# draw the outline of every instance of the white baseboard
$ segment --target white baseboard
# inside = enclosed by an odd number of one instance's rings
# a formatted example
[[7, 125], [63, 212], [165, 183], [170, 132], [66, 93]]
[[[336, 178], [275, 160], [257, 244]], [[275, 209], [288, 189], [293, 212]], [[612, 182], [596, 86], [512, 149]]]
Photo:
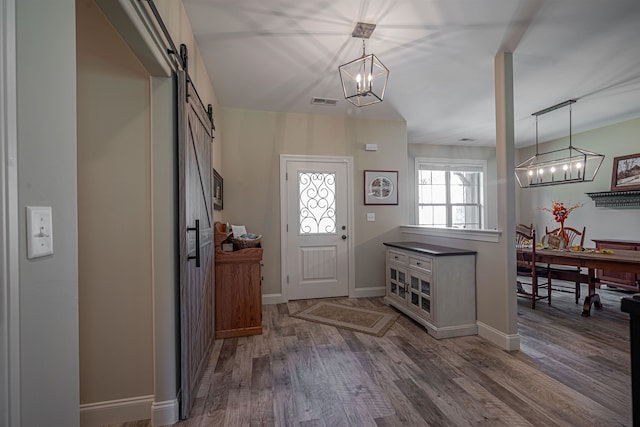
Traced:
[[[385, 296], [385, 286], [380, 286], [378, 287], [374, 287], [354, 288], [348, 297], [355, 298], [374, 297]], [[262, 294], [262, 304], [265, 305], [278, 304], [286, 302], [283, 298], [282, 294]]]
[[520, 350], [520, 338], [519, 334], [506, 334], [488, 325], [479, 321], [477, 322], [478, 328], [478, 335], [508, 351]]
[[151, 408], [151, 426], [154, 427], [173, 425], [179, 421], [179, 408], [177, 399], [172, 399], [174, 400], [159, 402], [153, 402]]
[[279, 304], [285, 302], [283, 299], [282, 294], [263, 294], [262, 297], [262, 304], [264, 305]]
[[151, 416], [151, 409], [154, 396], [142, 396], [80, 405], [80, 427], [95, 427], [132, 421], [149, 419]]
[[474, 335], [478, 335], [478, 328], [477, 324], [470, 324], [453, 326], [445, 327], [436, 327], [426, 322], [427, 326], [426, 327], [430, 335], [434, 336], [437, 339], [442, 339]]
[[380, 286], [376, 287], [372, 287], [354, 288], [349, 296], [352, 298], [358, 298], [375, 297], [384, 296], [386, 291], [385, 286]]

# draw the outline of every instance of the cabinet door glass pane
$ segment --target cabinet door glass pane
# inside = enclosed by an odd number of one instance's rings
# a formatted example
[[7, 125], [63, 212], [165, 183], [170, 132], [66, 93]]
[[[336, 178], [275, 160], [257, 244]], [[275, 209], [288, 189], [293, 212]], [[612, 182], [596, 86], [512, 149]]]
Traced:
[[425, 280], [421, 280], [421, 290], [424, 294], [429, 295], [430, 295], [430, 282]]
[[405, 289], [403, 285], [399, 284], [398, 287], [398, 294], [400, 298], [404, 298], [406, 297], [406, 293]]
[[406, 281], [405, 273], [400, 271], [398, 271], [398, 280], [403, 283], [407, 282]]
[[411, 288], [417, 290], [419, 289], [419, 279], [416, 277], [412, 275], [411, 278]]
[[426, 298], [422, 298], [422, 310], [426, 311], [426, 312], [430, 313], [430, 300]]
[[415, 293], [412, 292], [411, 295], [411, 303], [417, 307], [419, 307], [419, 295]]
[[397, 284], [391, 281], [390, 288], [391, 293], [396, 294], [397, 294]]
[[390, 268], [390, 276], [391, 280], [396, 280], [397, 278], [397, 270], [393, 268]]

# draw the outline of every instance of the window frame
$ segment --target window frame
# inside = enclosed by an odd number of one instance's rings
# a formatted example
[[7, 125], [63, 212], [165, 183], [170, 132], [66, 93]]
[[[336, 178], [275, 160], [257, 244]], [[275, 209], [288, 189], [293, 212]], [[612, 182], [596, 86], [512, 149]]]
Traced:
[[[459, 227], [452, 227], [452, 210], [454, 206], [476, 205], [480, 205], [480, 225], [479, 229], [484, 229], [486, 225], [487, 211], [486, 201], [487, 199], [487, 161], [480, 159], [461, 159], [439, 158], [416, 157], [414, 165], [414, 177], [415, 195], [414, 212], [416, 224], [438, 228], [461, 228]], [[419, 219], [420, 204], [420, 194], [419, 173], [421, 169], [434, 170], [445, 170], [449, 173], [451, 169], [462, 168], [466, 166], [471, 170], [482, 171], [481, 187], [478, 195], [480, 199], [479, 203], [475, 204], [452, 204], [450, 198], [450, 177], [447, 178], [447, 201], [445, 205], [447, 212], [447, 227], [420, 224]], [[432, 204], [436, 206], [442, 204]]]

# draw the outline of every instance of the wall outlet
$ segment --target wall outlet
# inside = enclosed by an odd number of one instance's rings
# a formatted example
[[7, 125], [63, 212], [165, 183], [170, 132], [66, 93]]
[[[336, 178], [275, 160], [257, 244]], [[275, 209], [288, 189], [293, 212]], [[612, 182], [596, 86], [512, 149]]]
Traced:
[[367, 213], [367, 221], [370, 222], [374, 222], [375, 220], [375, 213]]

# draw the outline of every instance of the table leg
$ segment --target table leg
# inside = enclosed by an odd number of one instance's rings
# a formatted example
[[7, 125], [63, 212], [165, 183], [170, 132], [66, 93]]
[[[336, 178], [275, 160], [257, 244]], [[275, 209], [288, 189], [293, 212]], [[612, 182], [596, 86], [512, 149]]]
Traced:
[[589, 267], [588, 272], [588, 294], [585, 298], [583, 306], [582, 316], [586, 317], [590, 316], [590, 311], [592, 303], [596, 308], [603, 308], [600, 299], [600, 295], [596, 294], [595, 287], [596, 281], [595, 274], [595, 270]]

